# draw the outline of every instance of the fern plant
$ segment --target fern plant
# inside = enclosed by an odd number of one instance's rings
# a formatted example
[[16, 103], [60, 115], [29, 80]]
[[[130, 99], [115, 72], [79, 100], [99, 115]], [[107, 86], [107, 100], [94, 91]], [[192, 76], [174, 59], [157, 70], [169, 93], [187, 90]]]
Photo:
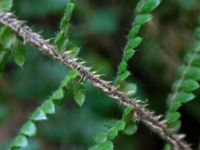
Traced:
[[[172, 92], [169, 94], [168, 99], [168, 104], [169, 108], [167, 114], [167, 121], [168, 127], [170, 127], [173, 131], [177, 131], [180, 129], [181, 125], [181, 119], [180, 121], [181, 116], [180, 112], [178, 112], [179, 109], [182, 105], [191, 101], [195, 98], [195, 94], [193, 92], [199, 88], [199, 84], [198, 81], [200, 80], [200, 76], [199, 59], [200, 58], [199, 53], [200, 49], [199, 40], [199, 32], [200, 34], [199, 21], [198, 23], [198, 27], [196, 28], [194, 36], [195, 36], [195, 42], [193, 46], [192, 45], [192, 50], [188, 51], [185, 55], [184, 59], [183, 60], [183, 64], [180, 65], [177, 72], [177, 78], [173, 84], [172, 87]], [[170, 149], [170, 145], [166, 146], [166, 149]]]
[[43, 53], [47, 54], [53, 59], [68, 67], [72, 70], [61, 83], [59, 87], [54, 91], [52, 95], [39, 106], [33, 112], [27, 120], [22, 126], [18, 134], [12, 142], [11, 149], [20, 149], [25, 148], [28, 144], [28, 139], [37, 134], [37, 123], [48, 119], [49, 115], [56, 113], [56, 106], [62, 103], [62, 100], [68, 91], [73, 92], [75, 102], [80, 106], [82, 106], [85, 100], [85, 92], [86, 90], [83, 85], [83, 81], [87, 81], [113, 99], [118, 103], [123, 106], [123, 114], [121, 119], [114, 119], [108, 120], [103, 131], [99, 131], [95, 138], [95, 143], [88, 149], [93, 150], [110, 150], [114, 149], [114, 139], [122, 132], [131, 135], [137, 132], [137, 123], [141, 122], [161, 138], [168, 144], [166, 147], [167, 149], [182, 150], [192, 150], [191, 146], [184, 140], [184, 134], [178, 134], [177, 132], [181, 125], [180, 122], [180, 114], [178, 111], [182, 104], [191, 101], [195, 97], [192, 92], [199, 88], [198, 80], [200, 79], [199, 56], [200, 47], [199, 42], [200, 38], [199, 35], [200, 31], [199, 26], [196, 30], [196, 42], [192, 51], [187, 53], [184, 60], [184, 64], [180, 66], [177, 77], [178, 78], [173, 85], [171, 93], [168, 98], [169, 106], [166, 119], [160, 115], [155, 115], [155, 113], [147, 108], [147, 104], [133, 95], [136, 92], [134, 83], [130, 83], [125, 80], [132, 74], [127, 70], [129, 60], [134, 56], [136, 49], [142, 41], [142, 38], [138, 34], [143, 25], [151, 21], [153, 17], [151, 14], [160, 4], [160, 0], [140, 0], [136, 7], [136, 15], [129, 32], [128, 37], [118, 69], [117, 75], [114, 82], [110, 82], [102, 79], [98, 73], [84, 64], [87, 63], [77, 56], [80, 50], [80, 48], [71, 41], [69, 34], [70, 24], [70, 20], [75, 7], [76, 0], [68, 0], [64, 15], [60, 23], [60, 30], [55, 36], [53, 44], [50, 43], [50, 40], [46, 40], [39, 34], [34, 32], [22, 21], [18, 20], [16, 16], [13, 13], [9, 12], [13, 3], [12, 0], [2, 0], [0, 3], [0, 23], [4, 25], [0, 31], [0, 71], [3, 71], [8, 61], [8, 56], [13, 56], [14, 60], [18, 66], [23, 67], [25, 60], [25, 53], [24, 44], [30, 44], [38, 48]]

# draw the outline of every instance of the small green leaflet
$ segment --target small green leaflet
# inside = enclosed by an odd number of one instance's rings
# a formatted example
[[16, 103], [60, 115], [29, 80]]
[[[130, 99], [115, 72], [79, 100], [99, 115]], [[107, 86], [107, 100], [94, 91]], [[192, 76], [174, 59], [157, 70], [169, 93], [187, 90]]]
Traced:
[[19, 135], [21, 136], [17, 136], [12, 144], [12, 148], [22, 148], [27, 146], [28, 144], [27, 138], [23, 135]]
[[45, 101], [41, 106], [42, 110], [47, 114], [54, 114], [55, 112], [55, 103], [54, 105], [53, 100], [50, 99], [50, 100]]
[[26, 56], [25, 46], [19, 41], [16, 41], [16, 43], [14, 47], [11, 52], [12, 52], [12, 54], [16, 63], [19, 67], [22, 67], [24, 64]]
[[22, 127], [20, 131], [20, 134], [28, 136], [34, 136], [36, 133], [36, 129], [35, 124], [31, 121], [29, 121], [25, 123]]
[[112, 140], [118, 136], [119, 132], [124, 130], [125, 126], [125, 121], [121, 120], [112, 120], [108, 122], [107, 122], [105, 131], [99, 132], [95, 137], [95, 141], [96, 145], [92, 146], [89, 150], [102, 150], [106, 149], [108, 150], [112, 150], [114, 146], [113, 145]]
[[101, 143], [90, 148], [88, 149], [91, 150], [113, 150], [114, 148], [113, 143], [110, 141], [106, 141], [102, 143]]
[[38, 107], [34, 113], [33, 111], [33, 114], [31, 116], [31, 120], [36, 121], [46, 120], [47, 118], [46, 114], [45, 113], [41, 107]]
[[143, 14], [149, 13], [155, 9], [160, 3], [160, 0], [141, 0], [138, 5], [136, 9], [137, 12], [140, 13], [145, 13]]
[[1, 41], [0, 39], [0, 44], [5, 48], [3, 49], [8, 49], [12, 47], [16, 40], [16, 36], [15, 35], [9, 27], [3, 27], [2, 29], [1, 27], [0, 33], [0, 37]]
[[[185, 103], [187, 103], [191, 101], [195, 98], [195, 94], [193, 92], [199, 88], [199, 84], [198, 82], [200, 79], [200, 45], [199, 40], [200, 38], [198, 34], [200, 33], [200, 29], [198, 26], [195, 31], [195, 35], [196, 40], [193, 45], [190, 51], [185, 54], [182, 65], [178, 68], [177, 73], [177, 78], [173, 84], [172, 88], [172, 92], [169, 94], [168, 99], [168, 103], [169, 107], [167, 115], [167, 124], [169, 128], [173, 131], [177, 132], [180, 129], [181, 125], [181, 121], [180, 119], [181, 115], [178, 111], [179, 108]], [[170, 150], [171, 148], [168, 144], [165, 148], [165, 150], [169, 149]], [[200, 27], [200, 23], [199, 21], [199, 25]]]
[[74, 89], [73, 92], [74, 98], [76, 103], [80, 106], [82, 106], [85, 100], [85, 93], [84, 95], [85, 87], [84, 89], [83, 85], [79, 84], [76, 84]]
[[122, 119], [126, 122], [126, 125], [123, 131], [125, 134], [129, 135], [133, 135], [137, 130], [137, 126], [134, 120], [133, 119], [133, 110], [130, 106], [129, 108], [126, 108], [123, 113]]

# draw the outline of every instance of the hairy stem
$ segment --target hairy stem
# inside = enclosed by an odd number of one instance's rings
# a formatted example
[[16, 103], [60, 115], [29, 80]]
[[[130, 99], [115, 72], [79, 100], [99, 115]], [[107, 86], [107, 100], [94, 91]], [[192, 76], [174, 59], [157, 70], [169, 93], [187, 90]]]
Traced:
[[73, 58], [68, 57], [68, 54], [62, 54], [58, 52], [54, 46], [50, 44], [46, 41], [38, 34], [33, 32], [29, 27], [25, 25], [23, 21], [21, 21], [17, 20], [13, 14], [9, 12], [0, 12], [0, 22], [5, 25], [8, 26], [18, 35], [26, 42], [32, 44], [32, 45], [37, 47], [41, 52], [45, 53], [50, 56], [64, 65], [77, 70], [81, 78], [88, 81], [94, 86], [100, 89], [119, 103], [126, 107], [132, 107], [134, 111], [134, 119], [136, 119], [140, 121], [166, 141], [171, 144], [174, 150], [191, 150], [190, 145], [189, 145], [183, 141], [183, 135], [181, 135], [173, 134], [166, 126], [164, 121], [161, 121], [159, 116], [154, 116], [154, 113], [151, 112], [147, 110], [144, 106], [140, 104], [135, 100], [128, 98], [125, 93], [124, 93], [120, 91], [114, 86], [110, 85], [109, 82], [101, 79], [95, 73], [90, 71], [90, 68], [82, 65], [84, 62], [80, 61], [79, 59]]

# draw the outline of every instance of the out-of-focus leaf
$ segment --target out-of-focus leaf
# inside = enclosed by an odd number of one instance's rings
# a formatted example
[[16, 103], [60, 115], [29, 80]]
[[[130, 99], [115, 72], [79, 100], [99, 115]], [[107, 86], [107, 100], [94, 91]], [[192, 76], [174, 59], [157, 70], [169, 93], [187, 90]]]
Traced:
[[23, 125], [20, 131], [20, 134], [28, 136], [32, 136], [36, 134], [36, 129], [35, 124], [31, 121], [29, 121]]
[[23, 66], [25, 61], [26, 55], [25, 47], [24, 46], [21, 42], [17, 41], [15, 46], [14, 46], [12, 51], [11, 51], [15, 61], [18, 66], [21, 67]]
[[80, 106], [82, 106], [85, 100], [85, 96], [84, 89], [83, 85], [80, 84], [76, 84], [73, 92], [74, 98], [76, 103]]
[[0, 3], [0, 10], [2, 11], [6, 11], [10, 10], [12, 6], [13, 0], [1, 0]]

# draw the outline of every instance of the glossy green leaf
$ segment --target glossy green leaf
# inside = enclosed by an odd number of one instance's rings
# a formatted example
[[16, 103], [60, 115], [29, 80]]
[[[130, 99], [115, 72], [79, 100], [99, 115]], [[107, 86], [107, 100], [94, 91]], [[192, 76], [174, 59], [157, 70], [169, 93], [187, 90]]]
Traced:
[[127, 45], [127, 49], [133, 49], [137, 47], [138, 47], [138, 45], [142, 42], [142, 38], [140, 37], [135, 37], [135, 38], [129, 41]]
[[137, 35], [140, 30], [141, 26], [142, 25], [135, 25], [133, 22], [133, 26], [135, 27], [131, 28], [129, 35], [129, 38], [132, 39]]
[[152, 15], [148, 14], [144, 14], [136, 16], [135, 20], [134, 25], [143, 25], [152, 20]]
[[174, 113], [170, 113], [167, 117], [168, 124], [169, 123], [174, 122], [178, 120], [181, 116], [179, 112], [172, 112]]
[[27, 137], [22, 135], [19, 136], [18, 135], [12, 144], [12, 147], [15, 148], [23, 148], [27, 146], [28, 144]]
[[46, 120], [47, 118], [45, 113], [41, 107], [38, 107], [34, 113], [33, 111], [33, 114], [31, 116], [31, 120], [36, 121]]
[[12, 30], [8, 27], [3, 27], [2, 29], [1, 27], [0, 34], [0, 44], [3, 45], [4, 49], [8, 49], [12, 47], [11, 46], [15, 43], [16, 39], [15, 35]]
[[195, 95], [191, 93], [187, 93], [179, 92], [176, 97], [176, 100], [174, 101], [180, 101], [178, 102], [184, 103], [188, 102], [195, 98]]
[[179, 69], [177, 75], [178, 73], [178, 77], [182, 77], [181, 76], [185, 71], [187, 69], [189, 70], [185, 73], [185, 77], [191, 79], [196, 80], [200, 80], [200, 68], [191, 66], [192, 67], [187, 68], [186, 66], [181, 66]]
[[198, 82], [194, 81], [196, 80], [187, 79], [189, 80], [184, 80], [180, 87], [180, 90], [184, 92], [191, 92], [199, 88], [199, 86]]
[[54, 114], [55, 112], [55, 105], [52, 100], [47, 100], [49, 101], [45, 101], [42, 105], [41, 107], [43, 111], [47, 114]]
[[153, 10], [160, 4], [160, 0], [141, 0], [137, 6], [137, 8], [136, 9], [138, 13], [145, 13], [143, 14], [148, 13], [149, 13]]
[[53, 94], [52, 97], [53, 100], [61, 100], [64, 96], [64, 92], [62, 88], [57, 89]]
[[119, 70], [118, 71], [120, 74], [126, 71], [126, 69], [128, 65], [125, 61], [121, 63], [118, 67]]
[[130, 76], [131, 73], [128, 71], [126, 71], [124, 72], [118, 76], [117, 82], [119, 82], [119, 83], [123, 81]]
[[29, 121], [23, 125], [20, 131], [20, 134], [28, 136], [34, 136], [36, 133], [36, 129], [35, 124], [31, 121]]
[[133, 54], [134, 56], [135, 50], [133, 49], [126, 49], [126, 51], [125, 51], [123, 56], [122, 61], [125, 61], [126, 64], [131, 57], [132, 59]]

